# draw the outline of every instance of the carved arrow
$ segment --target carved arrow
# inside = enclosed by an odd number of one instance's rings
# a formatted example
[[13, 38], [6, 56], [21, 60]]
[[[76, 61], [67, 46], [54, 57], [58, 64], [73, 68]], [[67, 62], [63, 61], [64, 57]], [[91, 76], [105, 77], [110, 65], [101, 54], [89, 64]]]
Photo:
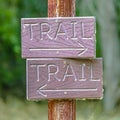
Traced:
[[75, 17], [73, 18], [54, 18], [50, 19], [46, 18], [38, 18], [34, 19], [30, 18], [26, 19], [23, 18], [21, 22], [22, 24], [22, 57], [24, 58], [41, 57], [51, 57], [74, 58], [79, 57], [86, 58], [90, 58], [95, 57], [95, 19], [94, 17], [82, 18]]
[[[79, 47], [73, 47], [75, 46], [71, 47], [65, 47], [61, 48], [57, 47], [53, 47], [51, 48], [47, 47], [33, 48], [29, 48], [30, 51], [71, 51], [69, 50], [74, 51], [78, 50], [76, 51], [78, 51], [78, 56], [80, 56], [85, 53], [88, 49], [89, 48], [87, 48], [78, 41], [80, 40], [76, 40], [76, 44], [77, 43]], [[65, 45], [68, 46], [70, 45]], [[64, 46], [64, 43], [63, 44]], [[50, 46], [51, 46], [51, 45], [50, 44]]]
[[75, 88], [67, 89], [43, 89], [48, 85], [46, 84], [44, 85], [37, 90], [38, 93], [44, 97], [47, 97], [48, 96], [46, 92], [63, 92], [63, 94], [67, 95], [69, 91], [70, 92], [85, 92], [90, 91], [88, 92], [93, 92], [97, 91], [97, 88], [81, 88], [75, 89], [77, 88], [73, 89]]

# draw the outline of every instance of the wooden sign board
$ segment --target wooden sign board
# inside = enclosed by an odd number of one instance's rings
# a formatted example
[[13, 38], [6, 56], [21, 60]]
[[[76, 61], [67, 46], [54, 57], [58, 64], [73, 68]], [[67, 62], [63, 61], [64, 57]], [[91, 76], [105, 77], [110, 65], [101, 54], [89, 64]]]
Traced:
[[50, 99], [60, 99], [58, 98], [66, 99], [66, 98], [70, 99], [70, 98], [74, 99], [78, 98], [79, 99], [84, 99], [82, 98], [89, 99], [101, 99], [103, 95], [103, 90], [102, 85], [103, 87], [102, 77], [103, 73], [102, 72], [102, 59], [94, 59], [90, 60], [80, 59], [69, 59], [45, 58], [42, 58], [38, 59], [28, 59], [27, 62], [27, 98], [30, 100]]
[[55, 57], [70, 58], [95, 58], [96, 51], [95, 40], [95, 18], [93, 17], [66, 17], [61, 18], [57, 17], [58, 18], [24, 18], [21, 20], [22, 40], [22, 57], [25, 58], [34, 58], [39, 57], [41, 58], [46, 57], [44, 58], [52, 57], [57, 58]]

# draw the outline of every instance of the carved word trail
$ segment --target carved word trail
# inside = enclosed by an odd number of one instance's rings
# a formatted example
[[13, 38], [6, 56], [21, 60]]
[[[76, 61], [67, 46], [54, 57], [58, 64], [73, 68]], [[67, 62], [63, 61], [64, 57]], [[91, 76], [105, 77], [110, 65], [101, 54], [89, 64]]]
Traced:
[[[84, 39], [92, 39], [94, 37], [94, 26], [90, 26], [92, 25], [90, 23], [94, 24], [94, 22], [92, 21], [88, 21], [90, 22], [89, 24], [83, 21], [79, 22], [76, 20], [68, 22], [69, 23], [63, 22], [58, 20], [57, 22], [57, 19], [53, 25], [51, 24], [53, 23], [49, 23], [49, 21], [44, 22], [32, 23], [27, 23], [23, 24], [23, 32], [27, 31], [28, 29], [29, 33], [29, 40], [47, 40], [45, 39], [56, 40], [56, 41], [59, 40], [60, 42], [60, 37], [64, 36], [64, 39], [69, 40], [77, 40], [81, 38]], [[34, 33], [37, 32], [37, 28], [39, 30], [39, 34]], [[89, 30], [93, 29], [92, 31]]]
[[39, 59], [27, 59], [27, 87], [28, 85], [27, 91], [28, 99], [32, 99], [33, 100], [38, 98], [40, 99], [44, 99], [49, 98], [47, 99], [58, 98], [101, 98], [102, 96], [102, 59], [83, 60], [83, 59], [68, 59], [48, 58], [41, 58]]
[[30, 18], [26, 19], [23, 18], [21, 22], [22, 36], [22, 55], [24, 58], [33, 57], [68, 57], [72, 58], [79, 57], [90, 58], [95, 57], [95, 18], [93, 17], [78, 17], [68, 18], [70, 17], [66, 18], [38, 18], [34, 19]]
[[[53, 64], [55, 63], [42, 64], [38, 65], [40, 64], [35, 65], [33, 64], [29, 66], [33, 68], [33, 66], [36, 70], [36, 81], [39, 82], [39, 81], [44, 79], [40, 78], [41, 77], [46, 74], [46, 78], [48, 82], [53, 81], [51, 80], [55, 80], [59, 82], [68, 80], [79, 81], [86, 81], [88, 78], [88, 80], [93, 81], [100, 81], [100, 79], [99, 78], [95, 78], [93, 75], [93, 68], [92, 64], [90, 64], [86, 65], [85, 63], [79, 64], [77, 67], [79, 68], [76, 70], [75, 66], [74, 66], [69, 63], [66, 63], [65, 61], [63, 68], [60, 67], [60, 66]], [[58, 75], [61, 74], [62, 74], [62, 76]], [[86, 74], [86, 70], [88, 71]], [[44, 70], [44, 75], [43, 73]], [[87, 78], [86, 77], [87, 74]]]

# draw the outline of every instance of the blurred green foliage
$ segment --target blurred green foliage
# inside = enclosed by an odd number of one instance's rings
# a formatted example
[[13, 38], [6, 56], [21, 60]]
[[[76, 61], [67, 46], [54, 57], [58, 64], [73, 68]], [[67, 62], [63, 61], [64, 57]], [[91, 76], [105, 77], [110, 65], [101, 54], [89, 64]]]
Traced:
[[[26, 80], [25, 75], [26, 75], [25, 64], [25, 59], [24, 61], [21, 57], [21, 29], [20, 22], [21, 18], [26, 18], [31, 17], [29, 18], [36, 17], [47, 17], [47, 0], [5, 0], [0, 0], [0, 94], [3, 98], [6, 94], [6, 92], [8, 93], [10, 92], [18, 96], [25, 96], [25, 88], [26, 88], [25, 84]], [[114, 0], [116, 9], [118, 29], [119, 36], [120, 38], [120, 0]], [[90, 10], [89, 13], [81, 12], [83, 11], [79, 9], [81, 0], [76, 0], [76, 15], [78, 16], [89, 15], [93, 15], [93, 12], [92, 14]], [[102, 56], [100, 42], [100, 37], [98, 33], [100, 32], [98, 23], [98, 21], [96, 25], [97, 27], [97, 56]], [[97, 9], [95, 5], [93, 7], [92, 5], [94, 11]]]
[[22, 72], [24, 68], [20, 67], [23, 65], [23, 61], [21, 61], [20, 56], [20, 39], [19, 32], [20, 32], [19, 28], [18, 11], [18, 6], [17, 8], [19, 1], [17, 0], [13, 0], [15, 1], [9, 0], [7, 1], [1, 0], [0, 5], [0, 41], [0, 90], [1, 96], [3, 96], [5, 95], [4, 91], [5, 92], [9, 91], [9, 88], [14, 88], [15, 91], [19, 89], [17, 89], [18, 87], [20, 89], [19, 83], [21, 84], [23, 81], [22, 77]]
[[20, 0], [10, 0], [4, 1], [6, 0], [1, 0], [0, 3], [0, 46], [0, 96], [5, 97], [6, 93], [10, 93], [9, 92], [18, 96], [25, 96], [25, 59], [24, 61], [21, 57], [21, 39], [20, 32], [21, 34], [20, 27], [20, 21], [22, 17], [34, 17], [47, 16], [47, 0], [40, 0], [42, 1], [36, 0], [26, 0], [22, 1]]
[[116, 23], [117, 21], [117, 25], [118, 31], [117, 29], [118, 33], [120, 39], [120, 0], [116, 0], [114, 1], [116, 10], [117, 18]]

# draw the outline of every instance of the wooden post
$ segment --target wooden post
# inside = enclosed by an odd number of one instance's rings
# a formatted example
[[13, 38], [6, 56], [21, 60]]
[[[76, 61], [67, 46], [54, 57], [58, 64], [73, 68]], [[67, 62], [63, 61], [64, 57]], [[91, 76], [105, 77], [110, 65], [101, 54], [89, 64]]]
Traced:
[[48, 0], [48, 17], [71, 17], [75, 16], [75, 1], [77, 0]]
[[[75, 120], [76, 118], [76, 100], [64, 100], [60, 99], [62, 100], [49, 100], [48, 103], [48, 120]], [[48, 0], [48, 17], [70, 17], [75, 16], [75, 0]]]

